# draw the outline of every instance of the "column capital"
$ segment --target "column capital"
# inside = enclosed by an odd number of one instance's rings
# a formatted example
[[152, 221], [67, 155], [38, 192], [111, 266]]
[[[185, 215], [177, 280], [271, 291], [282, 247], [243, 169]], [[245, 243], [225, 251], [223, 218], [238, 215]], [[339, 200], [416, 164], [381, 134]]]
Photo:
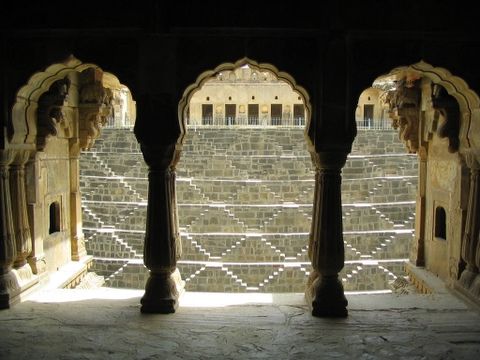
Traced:
[[344, 151], [323, 151], [321, 152], [311, 152], [312, 161], [317, 169], [341, 169], [345, 165], [348, 154], [348, 152]]
[[181, 151], [181, 145], [175, 142], [176, 143], [162, 144], [141, 144], [141, 150], [145, 161], [151, 170], [161, 170], [174, 169], [179, 160]]

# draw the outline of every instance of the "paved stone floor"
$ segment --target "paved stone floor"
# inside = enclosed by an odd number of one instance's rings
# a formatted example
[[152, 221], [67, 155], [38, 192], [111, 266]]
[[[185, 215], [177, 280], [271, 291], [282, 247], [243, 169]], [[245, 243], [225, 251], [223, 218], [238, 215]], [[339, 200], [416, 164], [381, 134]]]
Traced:
[[49, 290], [39, 291], [11, 309], [0, 311], [0, 359], [226, 359], [476, 359], [480, 359], [480, 314], [478, 310], [447, 292], [433, 295], [403, 295], [389, 294], [367, 295], [349, 295], [349, 317], [345, 319], [324, 319], [311, 317], [301, 294], [280, 295], [260, 294], [253, 297], [248, 294], [187, 293], [182, 297], [181, 306], [174, 315], [141, 315], [139, 303], [142, 291], [100, 288], [95, 290]]

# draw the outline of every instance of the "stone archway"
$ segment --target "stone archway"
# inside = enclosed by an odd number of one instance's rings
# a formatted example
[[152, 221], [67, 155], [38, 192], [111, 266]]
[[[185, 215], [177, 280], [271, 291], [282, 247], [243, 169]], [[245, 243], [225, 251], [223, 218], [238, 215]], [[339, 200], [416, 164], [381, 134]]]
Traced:
[[[305, 141], [305, 112], [304, 97], [292, 87], [293, 79], [287, 82], [278, 78], [279, 71], [269, 64], [259, 64], [249, 59], [242, 59], [233, 64], [222, 64], [219, 71], [215, 71], [203, 81], [197, 80], [197, 88], [188, 87], [184, 96], [192, 100], [180, 100], [188, 105], [188, 119], [183, 118], [186, 133], [182, 138], [184, 151], [177, 166], [177, 202], [182, 245], [182, 257], [177, 264], [186, 283], [186, 289], [192, 291], [249, 292], [305, 292], [304, 282], [310, 271], [307, 253], [314, 185], [311, 160]], [[295, 120], [292, 109], [302, 107], [302, 118]], [[233, 107], [234, 118], [227, 118], [226, 106]]]
[[[380, 87], [384, 86], [387, 93], [386, 100], [389, 106], [394, 127], [398, 129], [400, 137], [404, 142], [409, 152], [419, 154], [419, 182], [416, 205], [416, 217], [415, 238], [411, 246], [410, 263], [424, 267], [444, 280], [447, 284], [460, 290], [478, 302], [480, 291], [480, 280], [478, 275], [479, 233], [478, 211], [479, 197], [478, 187], [479, 155], [479, 111], [480, 99], [464, 80], [451, 74], [448, 70], [430, 65], [422, 61], [413, 65], [396, 68], [375, 80], [374, 86]], [[414, 279], [422, 287], [426, 286], [418, 279]], [[415, 272], [410, 268], [411, 275], [415, 278]]]
[[[278, 80], [282, 81], [290, 85], [294, 92], [298, 93], [301, 97], [306, 109], [306, 129], [305, 133], [308, 134], [310, 129], [312, 107], [309, 95], [306, 89], [297, 84], [294, 78], [288, 73], [278, 70], [274, 65], [266, 63], [259, 63], [246, 57], [233, 63], [224, 63], [218, 66], [213, 70], [208, 70], [199, 75], [194, 83], [190, 85], [186, 88], [178, 105], [178, 116], [182, 134], [178, 141], [182, 144], [186, 129], [187, 109], [193, 94], [201, 88], [206, 81], [223, 71], [231, 71], [246, 65], [260, 72], [265, 71], [272, 73], [276, 76]], [[306, 136], [306, 140], [310, 147], [313, 146], [308, 136]]]
[[1, 153], [1, 199], [2, 209], [0, 220], [2, 235], [0, 258], [2, 272], [0, 278], [1, 307], [7, 307], [18, 301], [26, 291], [72, 260], [83, 264], [85, 271], [90, 260], [86, 253], [83, 240], [78, 158], [81, 150], [89, 148], [98, 136], [110, 110], [111, 92], [103, 84], [103, 70], [96, 65], [83, 63], [71, 55], [65, 62], [51, 65], [45, 71], [34, 74], [18, 92], [7, 129], [5, 146]]
[[[147, 134], [137, 121], [135, 129], [145, 160], [149, 167], [149, 189], [146, 232], [144, 252], [144, 262], [150, 273], [142, 303], [142, 312], [165, 313], [173, 313], [178, 305], [179, 295], [184, 289], [176, 264], [181, 255], [175, 188], [176, 165], [180, 156], [185, 129], [185, 118], [188, 102], [195, 89], [202, 85], [208, 77], [223, 69], [232, 69], [247, 61], [253, 67], [264, 67], [291, 84], [293, 88], [302, 91], [288, 74], [280, 72], [270, 65], [263, 65], [247, 59], [242, 59], [237, 64], [227, 63], [200, 75], [194, 84], [188, 87], [178, 106], [177, 116], [180, 133], [175, 139], [171, 133], [163, 134], [164, 141], [155, 140], [151, 134]], [[308, 147], [316, 170], [313, 215], [309, 245], [309, 255], [313, 269], [307, 284], [306, 295], [307, 301], [312, 307], [312, 315], [342, 317], [347, 315], [347, 302], [338, 274], [344, 266], [344, 247], [342, 235], [341, 182], [340, 172], [345, 162], [349, 147], [347, 138], [342, 146], [316, 141], [312, 136], [319, 136], [318, 132], [319, 126], [308, 119], [306, 130]], [[159, 102], [160, 108], [164, 107], [166, 116], [172, 116], [171, 100], [166, 96]], [[319, 139], [329, 139], [324, 133]], [[302, 96], [308, 99], [305, 91]], [[153, 99], [146, 98], [147, 103]]]

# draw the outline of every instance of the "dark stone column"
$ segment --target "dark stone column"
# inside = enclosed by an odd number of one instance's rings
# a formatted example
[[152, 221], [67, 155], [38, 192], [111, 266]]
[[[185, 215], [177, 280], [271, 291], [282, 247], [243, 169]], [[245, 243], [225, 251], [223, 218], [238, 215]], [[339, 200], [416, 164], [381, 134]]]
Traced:
[[71, 247], [71, 255], [73, 261], [79, 261], [87, 255], [82, 226], [82, 219], [81, 196], [79, 180], [80, 180], [79, 169], [79, 157], [80, 153], [79, 140], [75, 138], [70, 140], [70, 175], [70, 225]]
[[[14, 222], [14, 231], [16, 235], [16, 244], [17, 256], [14, 264], [15, 268], [21, 268], [27, 264], [27, 258], [32, 251], [32, 241], [28, 219], [26, 195], [25, 190], [25, 163], [27, 162], [29, 155], [29, 151], [18, 151], [16, 158], [12, 165], [10, 167], [10, 187], [12, 203], [12, 214]], [[28, 270], [31, 273], [30, 267]]]
[[416, 198], [416, 210], [415, 214], [416, 218], [415, 223], [415, 236], [412, 242], [410, 253], [410, 261], [417, 266], [425, 266], [425, 261], [424, 257], [425, 251], [425, 235], [426, 213], [426, 194], [427, 172], [427, 155], [425, 147], [421, 146], [418, 152], [418, 157], [419, 161], [418, 166], [418, 177], [419, 181]]
[[[479, 216], [480, 212], [480, 164], [472, 154], [467, 154], [465, 158], [470, 171], [470, 186], [465, 229], [461, 252], [462, 259], [466, 264], [466, 268], [461, 274], [459, 281], [462, 287], [468, 290], [477, 286], [477, 296], [480, 296], [480, 279], [479, 275], [480, 255], [478, 249], [480, 242], [480, 220]], [[472, 286], [477, 277], [478, 285]]]
[[313, 271], [309, 278], [305, 297], [312, 308], [312, 315], [322, 317], [344, 317], [348, 315], [347, 308], [348, 303], [345, 297], [342, 284], [337, 275], [344, 268], [344, 251], [341, 196], [341, 170], [346, 161], [347, 153], [341, 152], [320, 152], [311, 154], [316, 170], [316, 177], [312, 227], [310, 235], [309, 256], [312, 263]]
[[175, 166], [179, 152], [174, 144], [166, 146], [149, 147], [142, 145], [142, 151], [149, 168], [149, 183], [147, 217], [144, 251], [144, 264], [150, 271], [146, 286], [145, 293], [141, 301], [141, 311], [145, 313], [174, 313], [177, 307], [180, 294], [183, 290], [183, 285], [176, 269], [176, 263], [181, 254], [181, 245], [178, 226], [175, 187]]
[[19, 294], [20, 290], [17, 280], [12, 271], [13, 264], [17, 256], [15, 236], [13, 224], [11, 197], [9, 179], [9, 166], [14, 158], [13, 152], [0, 150], [0, 309], [6, 308], [10, 307], [13, 298]]

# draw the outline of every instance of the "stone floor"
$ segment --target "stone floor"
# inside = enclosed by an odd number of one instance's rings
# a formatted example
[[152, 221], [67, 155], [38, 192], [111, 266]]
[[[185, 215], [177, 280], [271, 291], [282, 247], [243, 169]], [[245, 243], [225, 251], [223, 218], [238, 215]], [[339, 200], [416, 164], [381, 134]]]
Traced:
[[141, 315], [139, 303], [142, 291], [100, 288], [93, 290], [74, 290], [54, 289], [38, 291], [12, 309], [0, 311], [0, 359], [218, 359], [335, 359], [480, 359], [480, 313], [478, 309], [447, 292], [431, 295], [401, 295], [393, 294], [347, 295], [349, 302], [349, 316], [345, 319], [324, 319], [311, 317], [301, 294], [258, 294], [184, 293], [178, 313], [167, 315]]

